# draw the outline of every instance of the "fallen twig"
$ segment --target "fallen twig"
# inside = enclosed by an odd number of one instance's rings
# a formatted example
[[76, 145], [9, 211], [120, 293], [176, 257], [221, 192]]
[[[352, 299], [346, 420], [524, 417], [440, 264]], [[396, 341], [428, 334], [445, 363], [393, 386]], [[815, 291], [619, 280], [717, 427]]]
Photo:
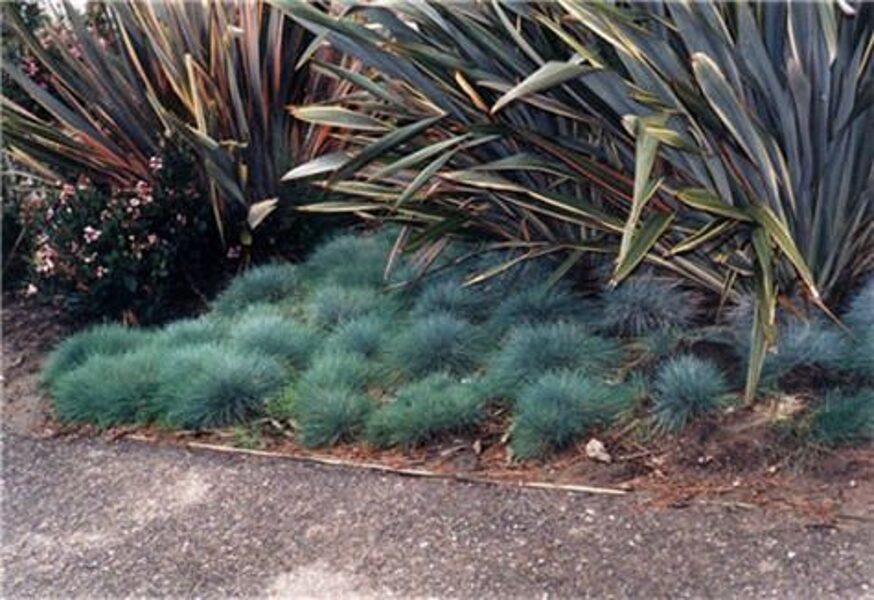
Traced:
[[[604, 495], [624, 495], [629, 493], [625, 490], [581, 485], [526, 481], [510, 482], [456, 473], [443, 473], [422, 469], [397, 468], [378, 463], [353, 461], [326, 456], [316, 455], [303, 456], [263, 450], [247, 449], [194, 441], [183, 442], [188, 449], [248, 455], [326, 465], [369, 470], [403, 476], [436, 479], [452, 480], [470, 483], [519, 487]], [[126, 439], [141, 442], [154, 442], [154, 438], [138, 435], [129, 435]]]

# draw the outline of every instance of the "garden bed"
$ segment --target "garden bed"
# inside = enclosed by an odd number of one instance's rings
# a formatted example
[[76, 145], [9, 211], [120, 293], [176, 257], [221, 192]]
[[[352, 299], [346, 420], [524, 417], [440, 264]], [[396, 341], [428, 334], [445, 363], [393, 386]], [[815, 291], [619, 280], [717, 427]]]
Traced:
[[[874, 450], [870, 446], [844, 449], [812, 448], [782, 434], [774, 425], [794, 397], [775, 395], [749, 409], [738, 404], [695, 417], [690, 424], [670, 435], [629, 435], [633, 431], [651, 424], [652, 412], [639, 407], [612, 427], [597, 426], [535, 460], [518, 461], [510, 450], [513, 405], [489, 402], [482, 417], [459, 432], [443, 432], [422, 442], [382, 449], [340, 436], [332, 446], [316, 448], [305, 447], [293, 425], [271, 414], [254, 415], [239, 424], [221, 427], [203, 427], [198, 431], [169, 431], [166, 426], [143, 423], [106, 423], [102, 428], [60, 421], [51, 415], [43, 394], [39, 391], [37, 375], [41, 354], [53, 345], [65, 329], [58, 312], [44, 306], [22, 304], [9, 300], [4, 311], [7, 398], [6, 415], [24, 411], [41, 417], [24, 420], [7, 418], [7, 428], [17, 423], [46, 436], [102, 435], [109, 439], [128, 437], [158, 443], [180, 444], [202, 449], [217, 447], [269, 453], [301, 459], [373, 467], [409, 474], [485, 481], [516, 485], [533, 483], [569, 490], [591, 487], [620, 492], [633, 492], [652, 506], [679, 507], [702, 500], [739, 508], [762, 506], [800, 511], [819, 524], [834, 524], [842, 518], [873, 518], [870, 499], [874, 496]], [[586, 447], [593, 438], [602, 443], [611, 460], [608, 464], [592, 458]], [[218, 300], [216, 310], [230, 310], [237, 287]], [[715, 363], [730, 365], [731, 359], [710, 348]], [[305, 379], [305, 370], [293, 378]]]

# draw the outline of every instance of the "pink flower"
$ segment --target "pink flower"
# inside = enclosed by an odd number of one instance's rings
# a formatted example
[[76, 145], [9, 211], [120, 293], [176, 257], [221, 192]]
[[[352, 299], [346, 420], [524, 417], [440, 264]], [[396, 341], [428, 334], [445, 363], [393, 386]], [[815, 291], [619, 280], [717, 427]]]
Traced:
[[46, 211], [46, 220], [50, 222], [53, 218], [55, 213], [54, 214], [54, 209], [50, 206]]
[[176, 221], [182, 225], [184, 225], [188, 222], [186, 216], [181, 213], [177, 213], [176, 217]]
[[157, 173], [163, 169], [163, 159], [159, 156], [152, 156], [149, 160], [149, 168], [153, 173]]
[[83, 230], [83, 236], [86, 243], [92, 243], [96, 241], [100, 238], [102, 232], [90, 226], [86, 226]]
[[108, 272], [109, 274], [109, 270], [104, 267], [100, 265], [98, 265], [95, 271], [95, 275], [98, 279], [102, 279]]
[[155, 234], [149, 234], [147, 237], [148, 245], [153, 246], [157, 244], [159, 240], [158, 236]]
[[38, 287], [32, 283], [29, 283], [24, 292], [25, 297], [31, 297], [36, 295], [39, 291]]
[[229, 248], [226, 255], [228, 259], [236, 259], [240, 258], [241, 250], [240, 246], [234, 246]]

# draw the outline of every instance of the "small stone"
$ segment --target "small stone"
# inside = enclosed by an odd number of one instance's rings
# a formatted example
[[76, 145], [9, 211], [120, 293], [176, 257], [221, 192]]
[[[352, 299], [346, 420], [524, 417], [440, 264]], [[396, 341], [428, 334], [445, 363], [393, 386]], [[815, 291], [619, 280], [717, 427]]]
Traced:
[[585, 447], [585, 452], [588, 457], [598, 462], [608, 463], [612, 462], [612, 458], [601, 441], [595, 438], [591, 438]]

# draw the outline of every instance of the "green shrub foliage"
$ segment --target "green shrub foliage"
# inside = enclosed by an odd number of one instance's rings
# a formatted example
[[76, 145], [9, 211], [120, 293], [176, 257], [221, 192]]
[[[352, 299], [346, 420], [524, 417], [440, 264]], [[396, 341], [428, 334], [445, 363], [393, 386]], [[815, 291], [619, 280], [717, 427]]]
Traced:
[[283, 263], [275, 263], [250, 269], [232, 280], [228, 287], [217, 297], [213, 304], [213, 310], [220, 315], [234, 315], [255, 304], [262, 303], [277, 303], [297, 297], [300, 293], [301, 279], [299, 268], [295, 265]]
[[42, 373], [42, 378], [45, 383], [50, 384], [60, 376], [80, 366], [93, 356], [101, 355], [106, 356], [114, 356], [131, 351], [143, 345], [148, 338], [147, 334], [141, 330], [126, 327], [114, 324], [96, 326], [67, 338], [50, 354]]
[[579, 325], [563, 323], [519, 327], [512, 331], [502, 348], [495, 354], [489, 366], [488, 380], [496, 393], [514, 398], [521, 384], [533, 381], [549, 370], [578, 370], [587, 374], [603, 373], [618, 364], [622, 357], [622, 351], [614, 341], [591, 334]]
[[294, 412], [298, 429], [298, 438], [305, 447], [316, 447], [329, 446], [341, 441], [354, 439], [362, 432], [368, 415], [372, 408], [372, 403], [368, 398], [358, 392], [342, 387], [319, 388], [314, 395], [297, 403]]
[[262, 411], [266, 401], [280, 391], [285, 381], [285, 371], [279, 362], [267, 355], [256, 353], [243, 353], [233, 346], [222, 344], [205, 344], [185, 347], [166, 354], [160, 374], [161, 384], [158, 401], [160, 413], [164, 422], [171, 426], [186, 429], [206, 429], [223, 427], [241, 423]]
[[834, 390], [830, 391], [820, 405], [813, 411], [810, 423], [810, 437], [814, 442], [828, 446], [836, 446], [874, 441], [874, 389], [869, 388], [856, 391]]
[[306, 326], [289, 319], [276, 315], [255, 313], [247, 316], [231, 327], [230, 334], [231, 340], [242, 350], [248, 352], [260, 352], [273, 357], [293, 368], [299, 370], [304, 369], [309, 363], [311, 356], [318, 346], [319, 342], [318, 334]]
[[615, 288], [603, 294], [600, 310], [599, 327], [604, 333], [626, 337], [639, 337], [659, 331], [689, 328], [697, 314], [698, 299], [693, 293], [686, 291], [676, 282], [647, 276], [642, 276], [627, 280]]
[[691, 355], [684, 355], [673, 358], [659, 368], [654, 385], [653, 394], [654, 405], [652, 411], [655, 424], [658, 429], [664, 431], [676, 431], [682, 429], [693, 417], [709, 413], [724, 405], [729, 388], [724, 376], [717, 366], [710, 361]]
[[475, 329], [469, 322], [449, 314], [442, 313], [428, 316], [412, 323], [396, 337], [390, 350], [390, 362], [393, 367], [412, 376], [421, 376], [431, 372], [447, 371], [455, 373], [463, 373], [473, 370], [479, 364], [478, 339]]
[[566, 447], [594, 428], [608, 425], [623, 411], [631, 406], [637, 394], [633, 386], [621, 385], [609, 385], [595, 378], [582, 374], [565, 371], [544, 374], [523, 388], [518, 398], [511, 438], [511, 446], [514, 456], [521, 459], [541, 457]]
[[470, 382], [460, 383], [445, 373], [437, 373], [403, 387], [398, 391], [394, 400], [374, 412], [369, 418], [366, 431], [368, 441], [376, 446], [387, 447], [399, 445], [412, 446], [423, 443], [445, 434], [469, 430], [480, 422], [483, 416], [484, 401], [476, 386]]

